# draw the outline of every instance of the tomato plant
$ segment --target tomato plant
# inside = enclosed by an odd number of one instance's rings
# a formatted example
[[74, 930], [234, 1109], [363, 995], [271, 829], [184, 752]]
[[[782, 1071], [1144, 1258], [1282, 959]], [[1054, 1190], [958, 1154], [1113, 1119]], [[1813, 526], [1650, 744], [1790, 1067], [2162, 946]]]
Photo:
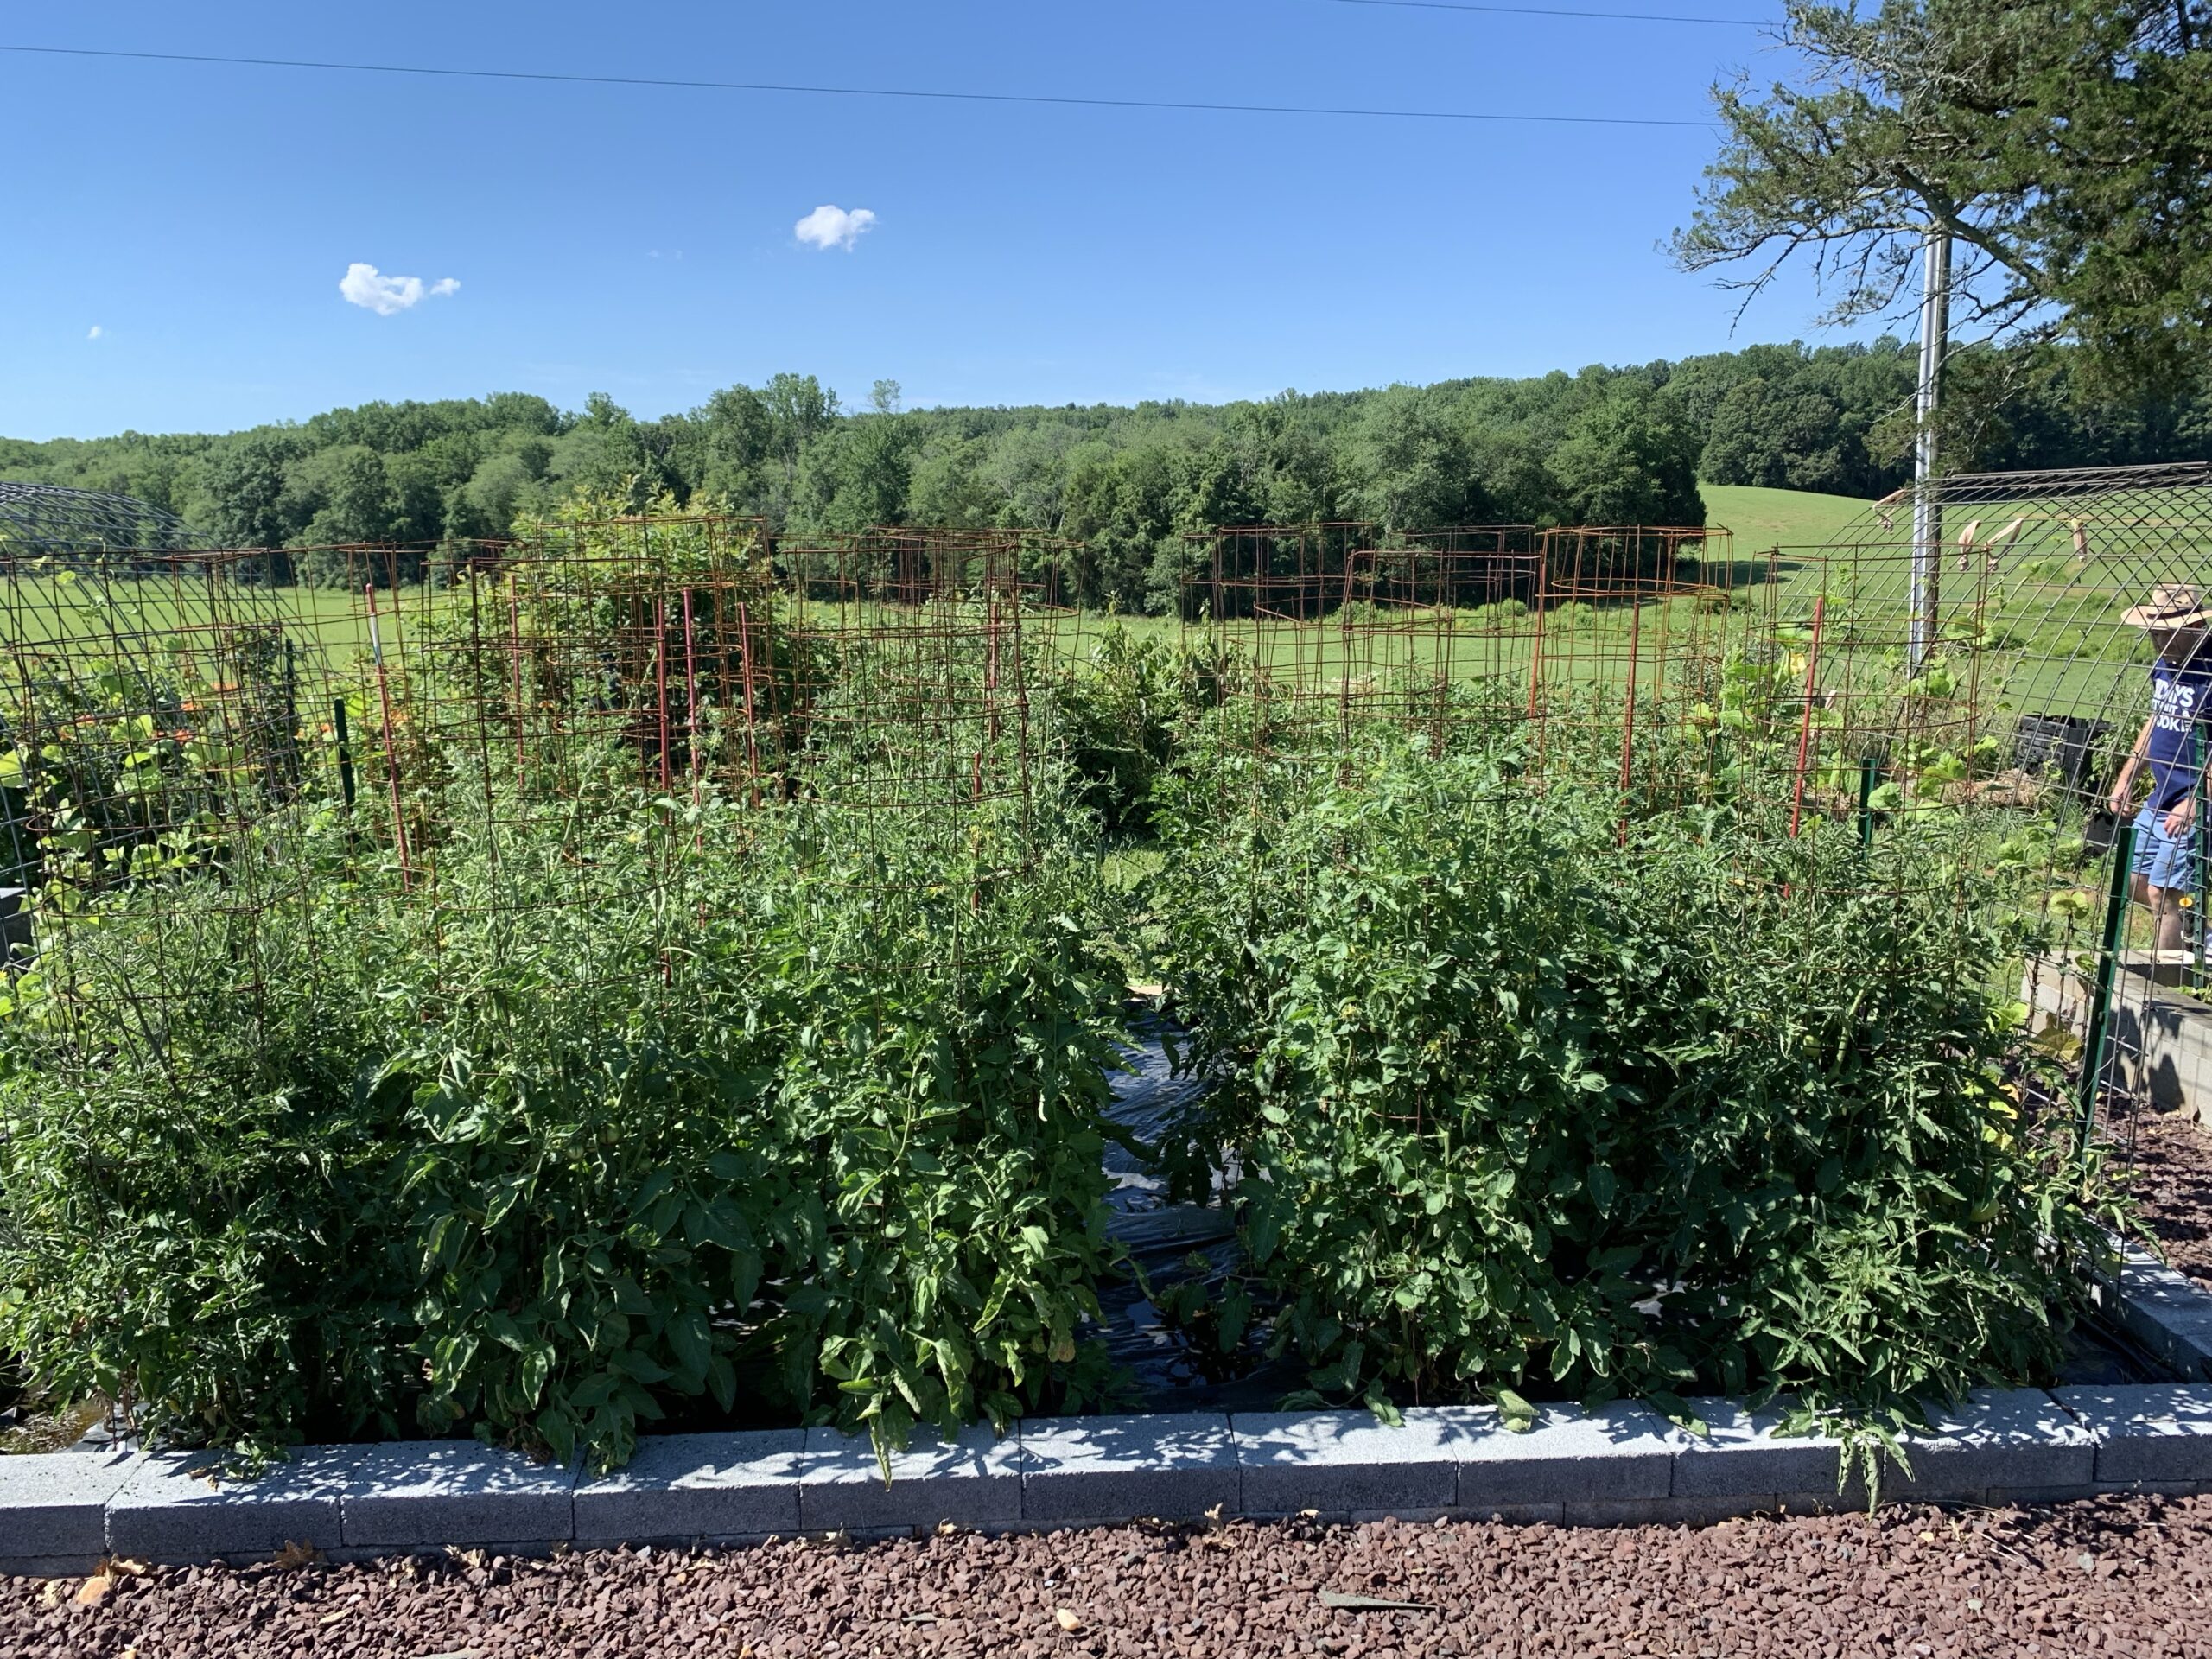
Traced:
[[1184, 1062], [1213, 1079], [1168, 1148], [1192, 1187], [1227, 1175], [1274, 1352], [1301, 1356], [1318, 1397], [1388, 1402], [1488, 1395], [1513, 1404], [1538, 1389], [1585, 1397], [1791, 1389], [1815, 1408], [1889, 1422], [1921, 1398], [2046, 1374], [2056, 1360], [2071, 1291], [2068, 1262], [2098, 1244], [2063, 1126], [2023, 1112], [2013, 1079], [2032, 1064], [2002, 979], [2022, 942], [1957, 894], [1954, 849], [1911, 836], [1885, 842], [1870, 870], [1850, 824], [1816, 820], [1792, 841], [1768, 809], [1724, 802], [1622, 815], [1616, 790], [1526, 775], [1518, 741], [1470, 742], [1446, 755], [1376, 735], [1313, 767], [1238, 757], [1247, 810], [1217, 810], [1230, 785], [1193, 786], [1167, 818], [1173, 844], [1154, 909], [1168, 921], [1161, 969], [1192, 1029]]

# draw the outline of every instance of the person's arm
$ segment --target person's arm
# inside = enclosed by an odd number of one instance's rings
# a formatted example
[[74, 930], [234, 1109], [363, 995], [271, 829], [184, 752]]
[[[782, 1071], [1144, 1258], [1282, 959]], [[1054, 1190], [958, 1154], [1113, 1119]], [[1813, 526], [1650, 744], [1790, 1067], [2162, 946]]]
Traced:
[[2155, 720], [2153, 716], [2146, 720], [2121, 766], [2110, 794], [2108, 804], [2113, 814], [2120, 817], [2128, 816], [2136, 778], [2145, 761]]

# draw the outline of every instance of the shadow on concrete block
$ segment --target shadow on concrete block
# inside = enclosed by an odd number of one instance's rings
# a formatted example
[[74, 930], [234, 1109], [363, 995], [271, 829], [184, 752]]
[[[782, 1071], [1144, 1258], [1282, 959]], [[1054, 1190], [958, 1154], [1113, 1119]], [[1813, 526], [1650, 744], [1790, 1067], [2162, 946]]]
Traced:
[[1242, 1512], [1249, 1516], [1292, 1516], [1308, 1510], [1371, 1517], [1425, 1518], [1455, 1508], [1464, 1427], [1427, 1408], [1406, 1410], [1402, 1426], [1385, 1426], [1368, 1411], [1236, 1414], [1230, 1419], [1241, 1479]]
[[396, 1443], [363, 1448], [344, 1500], [344, 1542], [348, 1548], [427, 1548], [448, 1545], [537, 1544], [569, 1541], [575, 1535], [572, 1496], [576, 1471], [467, 1441]]
[[342, 1545], [342, 1498], [355, 1481], [366, 1446], [308, 1447], [257, 1478], [236, 1481], [223, 1475], [219, 1455], [212, 1452], [156, 1452], [144, 1455], [106, 1507], [106, 1535], [113, 1554], [160, 1561], [187, 1562], [267, 1556], [296, 1543], [328, 1550]]
[[1620, 1400], [1592, 1412], [1563, 1405], [1540, 1408], [1534, 1427], [1521, 1433], [1507, 1428], [1493, 1407], [1438, 1408], [1463, 1426], [1466, 1433], [1459, 1471], [1459, 1507], [1474, 1514], [1522, 1504], [1580, 1504], [1669, 1497], [1677, 1436], [1671, 1423], [1647, 1406]]
[[880, 1532], [950, 1524], [971, 1528], [1011, 1528], [1020, 1522], [1022, 1452], [1014, 1434], [1001, 1439], [988, 1424], [978, 1424], [946, 1440], [930, 1427], [918, 1427], [906, 1449], [893, 1454], [888, 1485], [870, 1440], [821, 1427], [807, 1431], [798, 1484], [799, 1523], [807, 1531]]
[[2156, 1486], [2212, 1480], [2212, 1384], [2155, 1384], [2055, 1389], [2052, 1395], [2095, 1440], [2094, 1478], [2099, 1484]]
[[1239, 1465], [1229, 1418], [1218, 1413], [1173, 1414], [1025, 1420], [1020, 1430], [1025, 1458], [1022, 1519], [1030, 1525], [1056, 1526], [1138, 1517], [1195, 1521], [1217, 1510], [1225, 1516], [1237, 1514], [1242, 1498]]
[[655, 1436], [641, 1439], [632, 1463], [603, 1477], [580, 1480], [574, 1495], [576, 1540], [587, 1543], [650, 1542], [798, 1532], [801, 1526], [798, 1478], [804, 1466], [806, 1431], [795, 1429]]

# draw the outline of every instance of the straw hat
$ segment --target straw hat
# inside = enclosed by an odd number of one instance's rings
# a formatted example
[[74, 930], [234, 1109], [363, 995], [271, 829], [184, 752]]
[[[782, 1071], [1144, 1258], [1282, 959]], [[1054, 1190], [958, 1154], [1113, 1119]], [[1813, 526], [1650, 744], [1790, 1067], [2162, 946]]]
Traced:
[[2206, 612], [2196, 587], [2181, 583], [2165, 583], [2154, 586], [2148, 603], [2126, 610], [2122, 620], [2129, 626], [2150, 630], [2176, 630], [2212, 626], [2212, 614]]

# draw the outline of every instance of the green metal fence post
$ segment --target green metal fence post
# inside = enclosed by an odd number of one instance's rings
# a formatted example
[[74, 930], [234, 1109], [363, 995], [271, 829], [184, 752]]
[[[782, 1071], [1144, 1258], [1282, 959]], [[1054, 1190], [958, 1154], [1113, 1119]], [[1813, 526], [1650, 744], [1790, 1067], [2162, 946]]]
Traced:
[[2212, 766], [2200, 763], [2193, 796], [2196, 804], [2194, 829], [2195, 850], [2192, 913], [2190, 918], [2195, 931], [2193, 973], [2189, 980], [2191, 992], [2201, 995], [2205, 988], [2207, 947], [2207, 855], [2212, 849], [2212, 826], [2207, 826], [2207, 772]]
[[2134, 821], [2127, 819], [2116, 825], [2111, 883], [2083, 1049], [2084, 1066], [2082, 1080], [2076, 1155], [2085, 1154], [2093, 1133], [2105, 1065], [2111, 1001], [2130, 890], [2135, 835]]
[[1874, 757], [1869, 755], [1862, 759], [1859, 786], [1858, 825], [1862, 850], [1871, 850], [1873, 838], [1874, 821], [1871, 801], [1876, 785], [1878, 768]]
[[333, 700], [333, 717], [342, 798], [346, 806], [349, 809], [354, 805], [356, 791], [355, 776], [350, 742], [346, 701], [342, 696]]

